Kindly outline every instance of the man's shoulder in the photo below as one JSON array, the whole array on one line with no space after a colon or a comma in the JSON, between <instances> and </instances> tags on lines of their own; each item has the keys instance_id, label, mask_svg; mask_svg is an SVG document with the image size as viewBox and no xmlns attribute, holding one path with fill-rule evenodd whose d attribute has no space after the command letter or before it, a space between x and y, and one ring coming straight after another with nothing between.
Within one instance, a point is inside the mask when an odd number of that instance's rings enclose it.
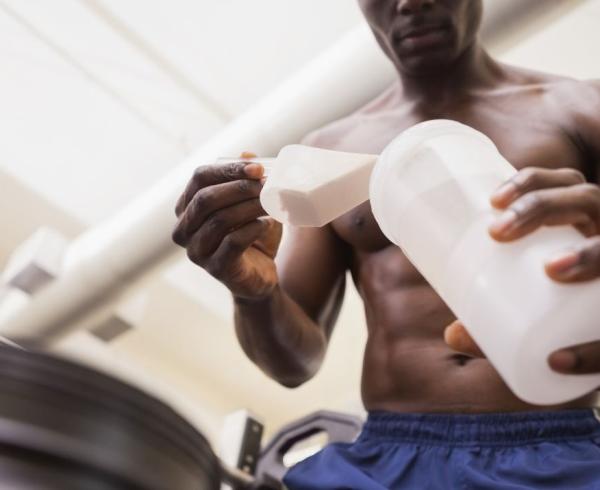
<instances>
[{"instance_id":1,"label":"man's shoulder","mask_svg":"<svg viewBox=\"0 0 600 490\"><path fill-rule=\"evenodd\" d=\"M564 128L578 135L589 133L590 127L595 135L600 127L600 80L586 80L564 79L550 82L545 85L545 93L555 109L556 117L560 119Z\"/></svg>"},{"instance_id":2,"label":"man's shoulder","mask_svg":"<svg viewBox=\"0 0 600 490\"><path fill-rule=\"evenodd\" d=\"M597 158L600 157L600 80L583 80L565 79L547 85L547 93L555 109L554 113L561 124L561 128L573 137Z\"/></svg>"},{"instance_id":3,"label":"man's shoulder","mask_svg":"<svg viewBox=\"0 0 600 490\"><path fill-rule=\"evenodd\" d=\"M600 95L600 80L593 79L591 80L579 80L574 78L560 77L549 77L541 82L549 95L557 97L565 101L570 101L584 99L591 97L594 98Z\"/></svg>"},{"instance_id":4,"label":"man's shoulder","mask_svg":"<svg viewBox=\"0 0 600 490\"><path fill-rule=\"evenodd\" d=\"M302 144L325 149L339 149L342 142L348 134L354 128L361 117L358 113L354 113L343 118L339 119L312 131L303 138Z\"/></svg>"},{"instance_id":5,"label":"man's shoulder","mask_svg":"<svg viewBox=\"0 0 600 490\"><path fill-rule=\"evenodd\" d=\"M399 99L399 86L393 85L364 105L349 114L312 131L303 138L302 144L327 149L333 149L344 150L344 141L350 133L354 131L361 123L370 118L376 117L380 112L398 103Z\"/></svg>"},{"instance_id":6,"label":"man's shoulder","mask_svg":"<svg viewBox=\"0 0 600 490\"><path fill-rule=\"evenodd\" d=\"M543 97L543 103L549 108L553 109L557 117L561 119L567 128L571 120L579 126L581 118L590 117L595 121L600 120L600 80L595 79L589 80L582 80L569 77L534 71L520 68L511 67L511 82L517 86L524 87L527 91L532 90Z\"/></svg>"},{"instance_id":7,"label":"man's shoulder","mask_svg":"<svg viewBox=\"0 0 600 490\"><path fill-rule=\"evenodd\" d=\"M504 65L505 73L507 73L511 84L523 86L536 87L543 91L550 96L558 96L567 101L577 97L588 95L592 95L600 93L600 80L582 80L566 76L532 70L514 66Z\"/></svg>"},{"instance_id":8,"label":"man's shoulder","mask_svg":"<svg viewBox=\"0 0 600 490\"><path fill-rule=\"evenodd\" d=\"M548 84L548 90L551 95L556 97L558 101L563 101L564 103L573 104L572 107L582 109L591 108L592 105L596 110L600 101L600 80L596 79L586 80L564 79Z\"/></svg>"},{"instance_id":9,"label":"man's shoulder","mask_svg":"<svg viewBox=\"0 0 600 490\"><path fill-rule=\"evenodd\" d=\"M600 80L582 80L570 77L521 69L516 69L514 73L521 77L523 84L537 87L548 97L552 99L556 103L562 106L562 110L575 109L584 109L594 102L600 97Z\"/></svg>"}]
</instances>

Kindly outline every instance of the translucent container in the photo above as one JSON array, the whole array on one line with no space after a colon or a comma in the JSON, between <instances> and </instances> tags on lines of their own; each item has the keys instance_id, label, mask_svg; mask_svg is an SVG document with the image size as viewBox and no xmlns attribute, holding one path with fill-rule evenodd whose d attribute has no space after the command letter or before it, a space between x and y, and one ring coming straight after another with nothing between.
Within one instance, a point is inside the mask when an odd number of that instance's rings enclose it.
<instances>
[{"instance_id":1,"label":"translucent container","mask_svg":"<svg viewBox=\"0 0 600 490\"><path fill-rule=\"evenodd\" d=\"M290 145L283 148L275 159L268 159L271 166L260 197L262 205L269 215L281 222L294 226L321 227L369 199L369 181L377 156L334 151L299 145Z\"/></svg>"},{"instance_id":2,"label":"translucent container","mask_svg":"<svg viewBox=\"0 0 600 490\"><path fill-rule=\"evenodd\" d=\"M558 253L582 242L585 238L569 226L545 228L512 243L498 243L489 236L488 228L497 214L490 204L491 194L517 171L501 155L491 140L476 130L453 121L437 120L419 124L404 132L387 147L380 157L371 176L370 197L374 215L385 235L402 250L462 322L513 392L523 400L536 404L556 404L571 400L590 392L600 386L600 375L562 375L551 370L546 360L549 354L560 348L600 339L600 325L596 316L600 287L600 281L565 285L554 282L545 274L544 263Z\"/></svg>"}]
</instances>

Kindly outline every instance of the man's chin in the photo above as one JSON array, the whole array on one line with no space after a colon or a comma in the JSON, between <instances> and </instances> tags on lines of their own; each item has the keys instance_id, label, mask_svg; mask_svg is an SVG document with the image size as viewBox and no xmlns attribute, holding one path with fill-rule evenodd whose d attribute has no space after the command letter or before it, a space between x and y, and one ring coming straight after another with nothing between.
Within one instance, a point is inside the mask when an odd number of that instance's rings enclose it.
<instances>
[{"instance_id":1,"label":"man's chin","mask_svg":"<svg viewBox=\"0 0 600 490\"><path fill-rule=\"evenodd\" d=\"M401 70L409 76L424 76L444 72L450 63L447 55L445 52L444 55L439 55L433 54L413 56L412 57L403 59L401 65Z\"/></svg>"}]
</instances>

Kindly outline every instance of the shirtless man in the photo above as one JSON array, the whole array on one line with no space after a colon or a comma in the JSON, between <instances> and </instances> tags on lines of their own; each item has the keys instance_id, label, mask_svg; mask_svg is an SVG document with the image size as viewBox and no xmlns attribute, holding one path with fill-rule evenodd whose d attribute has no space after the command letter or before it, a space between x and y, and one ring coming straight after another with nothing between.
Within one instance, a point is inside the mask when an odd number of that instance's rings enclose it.
<instances>
[{"instance_id":1,"label":"shirtless man","mask_svg":"<svg viewBox=\"0 0 600 490\"><path fill-rule=\"evenodd\" d=\"M177 203L178 222L173 239L187 250L189 258L230 288L234 298L236 331L243 350L268 376L288 387L297 387L316 374L324 358L344 294L346 271L350 272L365 305L368 333L362 380L362 399L370 416L356 444L331 446L292 469L285 478L289 488L421 489L426 488L543 488L580 489L600 488L600 425L591 414L591 396L552 408L532 406L515 397L486 359L457 352L478 353L460 324L453 324L452 313L397 247L391 244L379 230L367 202L321 229L290 229L280 248L281 226L265 216L258 199L263 168L256 164L235 164L224 168L200 167ZM516 240L543 225L573 224L590 239L586 249L568 251L544 265L554 280L570 281L591 279L600 275L600 220L600 192L597 169L600 158L600 86L507 66L492 59L477 40L482 14L482 0L358 0L379 44L398 70L399 82L358 112L308 135L304 144L351 152L378 153L403 130L421 121L440 118L457 120L486 133L520 173L490 197L493 205L505 211L489 231L500 241ZM551 356L551 366L558 370L599 370L600 349L593 345Z\"/></svg>"}]
</instances>

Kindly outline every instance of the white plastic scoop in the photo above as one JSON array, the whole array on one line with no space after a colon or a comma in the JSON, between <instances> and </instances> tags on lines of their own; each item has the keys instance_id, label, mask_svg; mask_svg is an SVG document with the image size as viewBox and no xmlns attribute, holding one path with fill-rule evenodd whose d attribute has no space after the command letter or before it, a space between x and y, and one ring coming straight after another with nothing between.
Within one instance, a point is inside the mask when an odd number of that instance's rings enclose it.
<instances>
[{"instance_id":1,"label":"white plastic scoop","mask_svg":"<svg viewBox=\"0 0 600 490\"><path fill-rule=\"evenodd\" d=\"M266 212L280 222L294 226L307 227L321 227L369 199L369 179L378 156L372 155L339 152L300 145L290 145L283 148L275 159L267 159L255 158L256 163L264 163L267 179L260 197L261 203Z\"/></svg>"},{"instance_id":2,"label":"white plastic scoop","mask_svg":"<svg viewBox=\"0 0 600 490\"><path fill-rule=\"evenodd\" d=\"M270 216L283 223L300 227L321 227L369 199L369 180L378 156L374 155L339 152L301 145L284 146L276 158L251 158L244 161L263 164L265 171L266 182L260 196L262 206ZM216 163L223 164L241 161L241 158L219 158Z\"/></svg>"}]
</instances>

